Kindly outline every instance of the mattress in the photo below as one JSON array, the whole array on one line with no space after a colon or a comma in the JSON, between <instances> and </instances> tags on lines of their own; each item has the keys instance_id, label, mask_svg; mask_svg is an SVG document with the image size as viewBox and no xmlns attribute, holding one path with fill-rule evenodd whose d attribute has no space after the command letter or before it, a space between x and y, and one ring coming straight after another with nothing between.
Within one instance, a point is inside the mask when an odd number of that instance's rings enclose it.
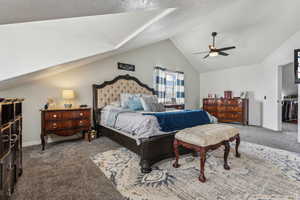
<instances>
[{"instance_id":1,"label":"mattress","mask_svg":"<svg viewBox=\"0 0 300 200\"><path fill-rule=\"evenodd\" d=\"M100 119L100 125L111 129L136 140L138 146L144 138L145 139L155 136L168 134L172 132L164 132L160 130L160 127L156 117L149 115L143 115L144 112L138 111L133 111L121 108L121 107L107 106L102 109Z\"/></svg>"}]
</instances>

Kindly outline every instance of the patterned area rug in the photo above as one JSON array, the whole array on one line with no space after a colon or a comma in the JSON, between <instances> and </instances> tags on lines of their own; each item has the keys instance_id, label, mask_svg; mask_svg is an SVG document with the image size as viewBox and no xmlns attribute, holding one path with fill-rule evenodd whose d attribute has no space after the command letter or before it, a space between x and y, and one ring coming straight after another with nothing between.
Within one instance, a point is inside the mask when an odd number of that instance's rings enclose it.
<instances>
[{"instance_id":1,"label":"patterned area rug","mask_svg":"<svg viewBox=\"0 0 300 200\"><path fill-rule=\"evenodd\" d=\"M228 171L223 169L223 149L221 149L208 153L205 169L205 173L207 180L205 184L198 181L199 171L199 157L194 158L190 155L182 156L179 161L181 167L176 169L172 167L173 159L165 160L155 165L154 170L148 174L141 174L139 166L139 157L134 153L124 148L113 150L98 154L91 159L112 182L120 193L128 200L244 200L298 200L300 192L300 155L298 154L271 148L250 143L242 142L240 148L241 158L234 157L233 148L228 159L231 170Z\"/></svg>"}]
</instances>

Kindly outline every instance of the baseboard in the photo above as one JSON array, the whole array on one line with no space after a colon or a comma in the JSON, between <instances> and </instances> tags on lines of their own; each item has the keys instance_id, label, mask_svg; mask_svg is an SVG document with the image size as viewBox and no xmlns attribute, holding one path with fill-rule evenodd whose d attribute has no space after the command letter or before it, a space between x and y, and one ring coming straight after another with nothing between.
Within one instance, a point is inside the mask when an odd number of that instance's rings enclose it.
<instances>
[{"instance_id":1,"label":"baseboard","mask_svg":"<svg viewBox=\"0 0 300 200\"><path fill-rule=\"evenodd\" d=\"M75 139L82 138L82 135L81 134L77 134L75 135L66 137L60 136L49 137L47 142L48 144L50 143L62 141ZM25 147L37 145L41 145L41 141L40 140L37 140L33 141L23 141L22 147Z\"/></svg>"},{"instance_id":2,"label":"baseboard","mask_svg":"<svg viewBox=\"0 0 300 200\"><path fill-rule=\"evenodd\" d=\"M22 146L25 147L37 145L41 144L41 143L40 139L39 141L33 141L23 142Z\"/></svg>"}]
</instances>

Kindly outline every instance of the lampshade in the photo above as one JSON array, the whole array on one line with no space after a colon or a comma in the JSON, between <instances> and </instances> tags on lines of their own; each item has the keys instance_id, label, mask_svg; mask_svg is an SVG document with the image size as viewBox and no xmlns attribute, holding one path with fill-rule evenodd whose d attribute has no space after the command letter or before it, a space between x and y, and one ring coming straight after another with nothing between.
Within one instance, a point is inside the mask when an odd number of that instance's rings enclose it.
<instances>
[{"instance_id":1,"label":"lampshade","mask_svg":"<svg viewBox=\"0 0 300 200\"><path fill-rule=\"evenodd\" d=\"M66 100L70 99L74 99L75 95L73 90L63 90L62 95L63 99L67 99Z\"/></svg>"}]
</instances>

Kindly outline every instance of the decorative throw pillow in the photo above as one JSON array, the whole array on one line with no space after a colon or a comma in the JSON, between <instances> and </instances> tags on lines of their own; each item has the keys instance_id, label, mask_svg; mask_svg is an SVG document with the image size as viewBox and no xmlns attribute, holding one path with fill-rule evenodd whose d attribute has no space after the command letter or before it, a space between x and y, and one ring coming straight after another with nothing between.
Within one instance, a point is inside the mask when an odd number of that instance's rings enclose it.
<instances>
[{"instance_id":1,"label":"decorative throw pillow","mask_svg":"<svg viewBox=\"0 0 300 200\"><path fill-rule=\"evenodd\" d=\"M153 95L142 95L140 98L142 105L144 110L148 112L154 112L156 111L152 111L155 110L155 104L159 103L158 102L157 97Z\"/></svg>"},{"instance_id":2,"label":"decorative throw pillow","mask_svg":"<svg viewBox=\"0 0 300 200\"><path fill-rule=\"evenodd\" d=\"M124 108L129 108L128 103L130 99L130 98L135 97L139 97L142 95L138 94L124 93L121 93L120 96L121 107Z\"/></svg>"},{"instance_id":3,"label":"decorative throw pillow","mask_svg":"<svg viewBox=\"0 0 300 200\"><path fill-rule=\"evenodd\" d=\"M131 96L133 97L129 98L129 100L127 104L128 104L129 109L135 111L139 110L143 110L143 107L141 103L140 98L136 96Z\"/></svg>"}]
</instances>

